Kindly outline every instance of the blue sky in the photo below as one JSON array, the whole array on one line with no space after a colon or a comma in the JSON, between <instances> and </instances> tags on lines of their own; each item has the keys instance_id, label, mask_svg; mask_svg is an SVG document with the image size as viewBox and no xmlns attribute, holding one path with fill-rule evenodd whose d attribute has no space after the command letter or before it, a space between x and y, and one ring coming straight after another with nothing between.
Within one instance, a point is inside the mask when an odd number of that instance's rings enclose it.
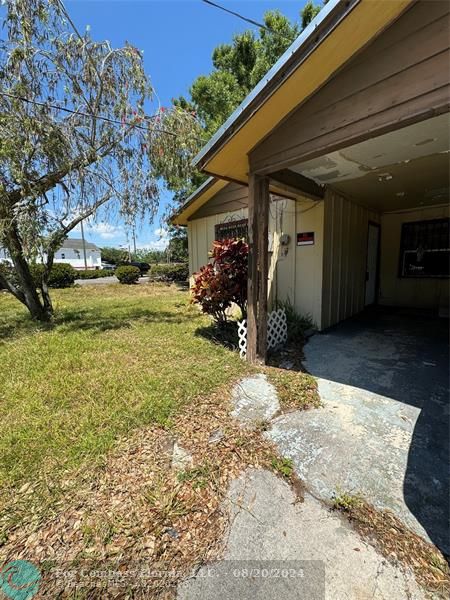
<instances>
[{"instance_id":1,"label":"blue sky","mask_svg":"<svg viewBox=\"0 0 450 600\"><path fill-rule=\"evenodd\" d=\"M107 39L115 46L121 46L127 41L144 51L144 63L162 106L169 105L172 98L181 95L188 95L188 89L197 75L210 73L212 67L211 60L212 51L218 44L230 41L233 34L252 27L246 23L198 0L66 0L66 6L72 18L81 31L89 24L92 35L96 39ZM218 3L257 21L261 21L265 10L278 9L293 20L298 20L300 11L306 0L217 0ZM127 243L126 232L120 223L97 223L86 229L86 237L101 246L122 245ZM160 216L153 224L145 225L137 234L137 246L163 248L166 242ZM163 193L160 214L162 214L170 196ZM78 237L80 233L74 232L70 237Z\"/></svg>"}]
</instances>

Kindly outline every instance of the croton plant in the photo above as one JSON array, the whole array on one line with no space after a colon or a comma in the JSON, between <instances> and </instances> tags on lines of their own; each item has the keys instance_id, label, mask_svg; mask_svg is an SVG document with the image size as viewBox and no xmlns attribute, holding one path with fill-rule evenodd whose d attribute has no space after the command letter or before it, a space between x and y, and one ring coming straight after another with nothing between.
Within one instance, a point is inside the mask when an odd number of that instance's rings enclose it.
<instances>
[{"instance_id":1,"label":"croton plant","mask_svg":"<svg viewBox=\"0 0 450 600\"><path fill-rule=\"evenodd\" d=\"M246 314L248 264L248 244L242 239L225 239L218 241L214 241L210 261L207 265L201 267L199 272L194 274L194 283L191 290L192 294L192 301L200 305L203 312L212 316L220 325L227 321L227 311L234 303L240 308L244 318Z\"/></svg>"}]
</instances>

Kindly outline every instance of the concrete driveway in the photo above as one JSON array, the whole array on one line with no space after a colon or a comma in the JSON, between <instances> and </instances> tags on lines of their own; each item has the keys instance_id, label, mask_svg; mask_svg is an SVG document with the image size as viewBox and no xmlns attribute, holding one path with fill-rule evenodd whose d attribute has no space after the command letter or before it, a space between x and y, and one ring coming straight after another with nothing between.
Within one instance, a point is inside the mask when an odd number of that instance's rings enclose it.
<instances>
[{"instance_id":1,"label":"concrete driveway","mask_svg":"<svg viewBox=\"0 0 450 600\"><path fill-rule=\"evenodd\" d=\"M316 496L328 500L335 494L343 491L361 495L375 506L392 510L409 528L430 540L446 554L450 555L449 517L449 372L448 321L415 317L404 312L373 311L345 322L326 332L315 336L305 346L305 365L308 371L318 378L319 390L324 405L321 409L287 414L275 419L270 435L285 456L292 458L299 475Z\"/></svg>"}]
</instances>

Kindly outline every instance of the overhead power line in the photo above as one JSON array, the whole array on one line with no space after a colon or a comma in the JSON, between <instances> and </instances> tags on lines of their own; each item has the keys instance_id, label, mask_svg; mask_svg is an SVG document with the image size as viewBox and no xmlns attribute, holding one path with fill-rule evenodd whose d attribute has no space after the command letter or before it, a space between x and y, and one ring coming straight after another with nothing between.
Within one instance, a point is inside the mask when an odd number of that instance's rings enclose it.
<instances>
[{"instance_id":1,"label":"overhead power line","mask_svg":"<svg viewBox=\"0 0 450 600\"><path fill-rule=\"evenodd\" d=\"M30 99L25 97L12 94L4 91L0 91L0 95L39 106L52 108L57 110L76 115L91 118L95 117L93 115L85 112L71 109L61 106ZM151 132L153 131L170 135L176 137L182 135L159 127L151 127L145 126L125 120L121 121L102 115L95 115L96 119L123 126L128 125L133 127L139 129ZM143 117L143 120L151 120L156 117L152 116L150 117ZM195 138L204 144L205 140L201 138Z\"/></svg>"},{"instance_id":2,"label":"overhead power line","mask_svg":"<svg viewBox=\"0 0 450 600\"><path fill-rule=\"evenodd\" d=\"M264 24L260 23L241 14L237 12L233 11L210 0L202 0L204 3L214 7L225 12L234 16L246 22L264 30L272 34L282 38L291 43L291 39L281 33L274 30Z\"/></svg>"}]
</instances>

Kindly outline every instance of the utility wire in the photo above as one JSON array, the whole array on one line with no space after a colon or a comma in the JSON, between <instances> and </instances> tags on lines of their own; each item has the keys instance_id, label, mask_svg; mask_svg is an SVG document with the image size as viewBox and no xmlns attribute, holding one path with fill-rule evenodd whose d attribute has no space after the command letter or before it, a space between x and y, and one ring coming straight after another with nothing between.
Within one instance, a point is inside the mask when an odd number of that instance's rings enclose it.
<instances>
[{"instance_id":1,"label":"utility wire","mask_svg":"<svg viewBox=\"0 0 450 600\"><path fill-rule=\"evenodd\" d=\"M272 34L280 37L291 43L292 41L291 39L281 33L274 30L264 24L260 23L249 18L237 12L233 11L218 4L210 0L200 0L204 3L223 11L236 17L246 22L264 30Z\"/></svg>"},{"instance_id":2,"label":"utility wire","mask_svg":"<svg viewBox=\"0 0 450 600\"><path fill-rule=\"evenodd\" d=\"M74 110L61 106L30 99L25 97L12 94L4 91L0 91L0 95L32 104L43 107L48 107L57 110L76 115L93 118L93 115L82 111ZM102 115L95 115L96 119L102 120L113 124L117 124L122 126L127 125L131 126L135 128L150 132L154 131L167 134L176 137L180 135L166 129L155 127L151 128L128 121L121 121ZM154 116L149 117L145 116L143 120L151 120L155 118ZM206 141L201 138L194 138L203 143Z\"/></svg>"}]
</instances>

